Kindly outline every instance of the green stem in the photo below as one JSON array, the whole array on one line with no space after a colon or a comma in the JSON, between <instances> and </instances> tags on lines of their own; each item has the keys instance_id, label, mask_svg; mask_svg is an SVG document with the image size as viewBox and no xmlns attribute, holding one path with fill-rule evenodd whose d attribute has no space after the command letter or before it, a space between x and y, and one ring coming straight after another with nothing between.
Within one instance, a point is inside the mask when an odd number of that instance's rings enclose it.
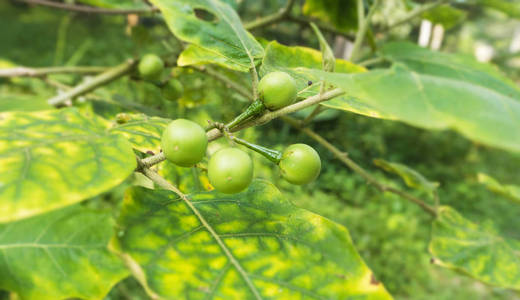
<instances>
[{"instance_id":1,"label":"green stem","mask_svg":"<svg viewBox=\"0 0 520 300\"><path fill-rule=\"evenodd\" d=\"M279 151L271 149L258 145L249 142L233 136L230 138L235 142L248 148L260 154L271 161L277 164L279 163L282 157L282 153Z\"/></svg>"},{"instance_id":2,"label":"green stem","mask_svg":"<svg viewBox=\"0 0 520 300\"><path fill-rule=\"evenodd\" d=\"M357 0L358 12L358 30L356 34L356 40L355 38L353 49L351 53L351 61L355 61L359 53L358 53L362 45L367 31L370 25L371 19L373 14L380 3L380 0L375 0L375 1L370 8L366 18L364 14L364 9L363 0Z\"/></svg>"},{"instance_id":3,"label":"green stem","mask_svg":"<svg viewBox=\"0 0 520 300\"><path fill-rule=\"evenodd\" d=\"M363 61L357 64L360 66L366 67L369 66L383 62L386 60L384 57L377 57L369 59Z\"/></svg>"},{"instance_id":4,"label":"green stem","mask_svg":"<svg viewBox=\"0 0 520 300\"><path fill-rule=\"evenodd\" d=\"M64 66L60 67L49 67L39 68L19 67L0 69L0 77L37 77L44 76L49 74L66 73L83 74L87 74L98 73L106 71L109 67L87 66Z\"/></svg>"},{"instance_id":5,"label":"green stem","mask_svg":"<svg viewBox=\"0 0 520 300\"><path fill-rule=\"evenodd\" d=\"M48 103L52 105L58 105L63 103L68 100L87 93L97 88L98 87L117 79L122 76L126 74L132 70L135 64L135 60L130 60L122 64L114 67L113 67L91 79L78 85L62 94L60 94L48 100Z\"/></svg>"},{"instance_id":6,"label":"green stem","mask_svg":"<svg viewBox=\"0 0 520 300\"><path fill-rule=\"evenodd\" d=\"M86 13L109 14L141 14L155 12L160 11L155 7L150 7L139 9L107 9L89 6L64 3L55 1L43 0L17 0L20 2L45 6L66 10L71 11Z\"/></svg>"},{"instance_id":7,"label":"green stem","mask_svg":"<svg viewBox=\"0 0 520 300\"><path fill-rule=\"evenodd\" d=\"M311 113L301 122L303 127L309 124L314 118L315 117L325 109L322 105L317 105Z\"/></svg>"},{"instance_id":8,"label":"green stem","mask_svg":"<svg viewBox=\"0 0 520 300\"><path fill-rule=\"evenodd\" d=\"M271 25L272 24L276 23L286 18L290 12L295 2L295 0L288 0L285 6L275 13L258 19L250 22L244 25L244 26L247 30L251 30L262 27Z\"/></svg>"},{"instance_id":9,"label":"green stem","mask_svg":"<svg viewBox=\"0 0 520 300\"><path fill-rule=\"evenodd\" d=\"M217 243L233 266L235 267L238 273L246 283L256 299L262 299L258 291L242 266L234 256L213 228L207 221L203 215L190 200L187 195L183 194L181 191L155 172L147 168L144 168L139 171L163 189L169 190L177 194L196 216L205 228Z\"/></svg>"},{"instance_id":10,"label":"green stem","mask_svg":"<svg viewBox=\"0 0 520 300\"><path fill-rule=\"evenodd\" d=\"M239 125L246 120L258 114L259 114L266 110L265 106L261 100L256 100L250 104L246 109L246 110L239 115L225 126L230 129L231 129Z\"/></svg>"},{"instance_id":11,"label":"green stem","mask_svg":"<svg viewBox=\"0 0 520 300\"><path fill-rule=\"evenodd\" d=\"M141 167L146 168L150 168L150 167L163 161L167 159L166 158L163 152L158 153L158 154L147 157L143 159L139 160L140 166Z\"/></svg>"},{"instance_id":12,"label":"green stem","mask_svg":"<svg viewBox=\"0 0 520 300\"><path fill-rule=\"evenodd\" d=\"M245 128L251 127L264 124L274 119L282 116L288 114L292 113L313 105L326 101L344 94L345 93L341 88L337 88L326 92L322 95L315 95L307 98L303 100L275 111L268 111L264 113L260 116L249 120L240 124L233 128L230 128L230 131L233 132L241 130ZM221 137L222 137L223 133L218 129L213 129L207 132L208 141L212 141Z\"/></svg>"},{"instance_id":13,"label":"green stem","mask_svg":"<svg viewBox=\"0 0 520 300\"><path fill-rule=\"evenodd\" d=\"M438 0L433 2L424 4L413 10L400 20L395 22L394 23L387 26L384 30L388 30L390 29L409 22L411 20L419 16L425 12L429 10L433 9L443 4L448 3L452 0Z\"/></svg>"},{"instance_id":14,"label":"green stem","mask_svg":"<svg viewBox=\"0 0 520 300\"><path fill-rule=\"evenodd\" d=\"M252 85L253 99L255 100L259 99L258 90L258 82L259 84L258 74L253 62L252 63L253 66L250 69L250 73L252 81Z\"/></svg>"},{"instance_id":15,"label":"green stem","mask_svg":"<svg viewBox=\"0 0 520 300\"><path fill-rule=\"evenodd\" d=\"M323 146L348 167L365 179L368 183L372 185L382 192L388 191L398 195L416 204L429 214L435 217L437 214L437 210L433 207L429 205L424 201L406 192L381 183L374 177L355 162L349 158L347 153L342 151L333 145L317 133L308 128L301 127L299 121L293 118L284 115L283 120L292 126L301 131L316 141Z\"/></svg>"}]
</instances>

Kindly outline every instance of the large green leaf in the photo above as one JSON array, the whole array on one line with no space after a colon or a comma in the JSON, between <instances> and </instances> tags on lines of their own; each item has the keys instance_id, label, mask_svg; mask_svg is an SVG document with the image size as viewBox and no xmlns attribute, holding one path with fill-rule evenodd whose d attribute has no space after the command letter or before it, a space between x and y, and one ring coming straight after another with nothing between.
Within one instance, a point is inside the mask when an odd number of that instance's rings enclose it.
<instances>
[{"instance_id":1,"label":"large green leaf","mask_svg":"<svg viewBox=\"0 0 520 300\"><path fill-rule=\"evenodd\" d=\"M64 109L29 113L25 112L16 112L0 113L0 164L2 171L0 175L0 223L34 215L75 203L110 189L122 182L136 168L136 161L130 143L123 137L108 133L102 119L80 114L76 109Z\"/></svg>"},{"instance_id":2,"label":"large green leaf","mask_svg":"<svg viewBox=\"0 0 520 300\"><path fill-rule=\"evenodd\" d=\"M152 117L142 114L124 114L130 118L123 123L117 123L108 131L115 134L120 134L129 140L134 148L142 152L152 151L155 153L159 152L160 148L160 142L163 131L171 121L170 119L156 117Z\"/></svg>"},{"instance_id":3,"label":"large green leaf","mask_svg":"<svg viewBox=\"0 0 520 300\"><path fill-rule=\"evenodd\" d=\"M150 190L143 188L131 188L126 194L119 223L122 229L120 236L120 247L140 265L149 288L166 299L380 299L392 299L382 284L378 282L355 250L348 232L345 228L327 219L296 207L286 200L273 185L264 181L255 181L246 192L230 196L211 192L190 195L192 203L207 221L224 245L220 246L189 207L172 192L163 190ZM229 261L236 258L238 267ZM223 249L230 250L227 255Z\"/></svg>"},{"instance_id":4,"label":"large green leaf","mask_svg":"<svg viewBox=\"0 0 520 300\"><path fill-rule=\"evenodd\" d=\"M313 80L324 80L341 88L358 101L379 112L382 117L403 121L411 125L429 129L453 129L478 142L516 152L520 151L520 90L506 79L495 69L488 65L480 64L467 58L445 54L439 54L405 44L401 49L398 45L390 45L395 52L389 51L388 57L397 61L403 59L389 69L382 69L356 74L327 73L320 70L298 69L301 75ZM346 105L336 107L357 112Z\"/></svg>"},{"instance_id":5,"label":"large green leaf","mask_svg":"<svg viewBox=\"0 0 520 300\"><path fill-rule=\"evenodd\" d=\"M480 226L466 219L451 207L440 207L439 215L433 226L432 239L429 246L430 251L434 258L433 262L441 266L456 270L491 285L520 290L520 241L502 237L490 226Z\"/></svg>"},{"instance_id":6,"label":"large green leaf","mask_svg":"<svg viewBox=\"0 0 520 300\"><path fill-rule=\"evenodd\" d=\"M492 177L488 175L483 173L478 173L478 181L486 186L487 189L495 193L505 197L515 202L520 203L520 185L512 185L502 184Z\"/></svg>"},{"instance_id":7,"label":"large green leaf","mask_svg":"<svg viewBox=\"0 0 520 300\"><path fill-rule=\"evenodd\" d=\"M248 71L257 61L263 57L263 48L244 28L238 15L227 3L216 0L200 0L196 1L186 0L171 1L167 0L151 0L162 12L171 31L180 39L195 45L202 49L190 47L186 50L190 53L181 55L181 63L185 65L189 60L210 62L214 60L219 65L242 71ZM185 58L190 56L190 60ZM198 54L201 58L197 59Z\"/></svg>"},{"instance_id":8,"label":"large green leaf","mask_svg":"<svg viewBox=\"0 0 520 300\"><path fill-rule=\"evenodd\" d=\"M296 81L299 92L298 96L303 98L315 95L319 92L319 84L314 84L308 88L309 76L297 71L297 68L302 67L313 69L322 69L322 54L318 51L310 48L297 46L293 47L285 46L273 41L268 44L265 51L265 55L260 70L261 76L270 72L277 71L283 71L291 74ZM352 97L346 96L332 99L332 100L322 103L324 106L351 111L364 115L375 117L390 117L384 115L367 104L357 100ZM354 64L348 61L340 59L336 59L335 64L335 71L341 73L355 73L366 72L365 68ZM316 79L314 83L320 82Z\"/></svg>"},{"instance_id":9,"label":"large green leaf","mask_svg":"<svg viewBox=\"0 0 520 300\"><path fill-rule=\"evenodd\" d=\"M450 79L473 85L477 87L484 87L520 101L520 89L517 84L507 77L494 65L477 62L473 57L464 55L452 54L434 51L421 47L411 43L403 43L396 42L386 44L382 50L383 57L394 62L398 62L404 64L410 70L421 74Z\"/></svg>"},{"instance_id":10,"label":"large green leaf","mask_svg":"<svg viewBox=\"0 0 520 300\"><path fill-rule=\"evenodd\" d=\"M439 185L439 183L430 181L421 174L413 169L405 165L397 163L390 162L380 159L374 159L374 164L379 167L386 171L399 175L403 179L407 186L413 188L425 191L430 194L434 192Z\"/></svg>"},{"instance_id":11,"label":"large green leaf","mask_svg":"<svg viewBox=\"0 0 520 300\"><path fill-rule=\"evenodd\" d=\"M76 205L23 220L6 224L0 224L0 288L16 292L20 295L22 299L48 300L55 300L76 297L88 299L101 299L106 295L113 285L129 274L118 257L108 251L107 245L112 235L113 231L109 212L83 208Z\"/></svg>"},{"instance_id":12,"label":"large green leaf","mask_svg":"<svg viewBox=\"0 0 520 300\"><path fill-rule=\"evenodd\" d=\"M357 0L306 0L302 10L304 14L318 19L324 22L332 25L343 32L347 32L357 27Z\"/></svg>"}]
</instances>

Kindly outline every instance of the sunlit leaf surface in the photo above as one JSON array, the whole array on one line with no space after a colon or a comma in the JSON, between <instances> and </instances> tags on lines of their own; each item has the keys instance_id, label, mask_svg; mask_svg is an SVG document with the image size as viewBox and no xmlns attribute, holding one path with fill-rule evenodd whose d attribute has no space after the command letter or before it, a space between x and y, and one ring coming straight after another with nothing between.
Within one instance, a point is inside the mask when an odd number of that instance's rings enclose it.
<instances>
[{"instance_id":1,"label":"sunlit leaf surface","mask_svg":"<svg viewBox=\"0 0 520 300\"><path fill-rule=\"evenodd\" d=\"M136 160L130 144L124 137L108 133L102 122L93 116L80 114L76 109L70 109L52 110L29 113L25 112L12 112L0 113L0 222L10 221L30 216L73 204L108 190L119 184L132 173L136 166Z\"/></svg>"},{"instance_id":2,"label":"sunlit leaf surface","mask_svg":"<svg viewBox=\"0 0 520 300\"><path fill-rule=\"evenodd\" d=\"M515 84L508 80L493 66L475 62L472 58L434 52L409 44L391 44L384 49L386 57L397 62L390 69L378 69L364 73L350 74L330 73L312 69L298 69L302 76L306 76L313 80L325 80L344 90L357 101L366 105L386 118L399 120L411 125L429 129L454 129L468 138L478 142L516 152L520 152L520 90Z\"/></svg>"},{"instance_id":3,"label":"sunlit leaf surface","mask_svg":"<svg viewBox=\"0 0 520 300\"><path fill-rule=\"evenodd\" d=\"M16 292L22 299L37 300L53 300L79 297L85 299L102 299L112 287L116 283L129 274L118 257L108 251L107 245L112 235L113 231L109 212L87 209L76 205L19 221L0 225L0 288Z\"/></svg>"},{"instance_id":4,"label":"sunlit leaf surface","mask_svg":"<svg viewBox=\"0 0 520 300\"><path fill-rule=\"evenodd\" d=\"M211 192L190 195L191 200L229 251L231 256L227 255L189 207L172 192L163 190L151 190L143 188L133 188L127 191L119 223L122 229L119 240L122 250L130 255L141 267L145 275L147 284L155 293L167 299L392 299L383 286L363 262L353 245L348 232L345 228L325 218L296 207L286 200L272 184L264 181L255 181L246 192L230 196ZM236 259L239 267L231 263L231 259Z\"/></svg>"},{"instance_id":5,"label":"sunlit leaf surface","mask_svg":"<svg viewBox=\"0 0 520 300\"><path fill-rule=\"evenodd\" d=\"M432 238L429 247L430 251L433 256L433 262L447 268L456 270L491 285L520 290L520 241L500 236L493 228L476 224L466 219L451 207L441 207L438 218L433 225Z\"/></svg>"},{"instance_id":6,"label":"sunlit leaf surface","mask_svg":"<svg viewBox=\"0 0 520 300\"><path fill-rule=\"evenodd\" d=\"M160 149L160 142L163 131L171 121L170 119L155 117L150 117L143 114L126 114L130 119L121 124L116 124L108 130L110 133L119 134L127 138L134 148L143 152L151 151L155 153L158 153Z\"/></svg>"},{"instance_id":7,"label":"sunlit leaf surface","mask_svg":"<svg viewBox=\"0 0 520 300\"><path fill-rule=\"evenodd\" d=\"M231 6L224 2L216 0L201 0L197 1L183 0L172 1L166 0L151 0L150 2L158 7L163 15L169 28L175 36L182 40L195 45L187 49L188 53L181 55L180 65L199 62L214 62L222 66L226 66L236 70L247 71L263 57L263 48L243 27L241 20Z\"/></svg>"}]
</instances>

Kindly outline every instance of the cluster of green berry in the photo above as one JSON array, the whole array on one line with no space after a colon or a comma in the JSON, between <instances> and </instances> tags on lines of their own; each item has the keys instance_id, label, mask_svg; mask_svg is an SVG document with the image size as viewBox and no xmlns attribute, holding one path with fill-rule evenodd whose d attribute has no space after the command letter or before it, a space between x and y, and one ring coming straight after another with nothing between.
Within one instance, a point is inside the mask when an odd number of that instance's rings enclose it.
<instances>
[{"instance_id":1,"label":"cluster of green berry","mask_svg":"<svg viewBox=\"0 0 520 300\"><path fill-rule=\"evenodd\" d=\"M174 164L183 167L191 167L200 162L205 157L208 141L205 130L197 123L184 119L178 119L173 121L167 126L162 135L161 144L165 157ZM209 161L207 170L210 183L217 190L224 193L238 193L248 187L253 178L253 162L247 153L235 147L221 149L212 155ZM283 153L258 146L242 141L238 143L245 145L269 158L279 166L282 177L291 183L300 185L308 183L316 179L320 172L321 162L319 155L313 148L305 144L294 144L287 147ZM272 72L263 77L258 86L262 103L267 109L275 110L295 102L297 91L295 83L291 76L283 72Z\"/></svg>"},{"instance_id":2,"label":"cluster of green berry","mask_svg":"<svg viewBox=\"0 0 520 300\"><path fill-rule=\"evenodd\" d=\"M163 97L168 100L172 101L176 100L180 98L184 92L183 84L178 80L174 78L171 78L164 82L160 82L161 75L165 67L163 60L155 54L146 54L141 58L137 67L138 72L141 78L153 82L161 88L161 93Z\"/></svg>"}]
</instances>

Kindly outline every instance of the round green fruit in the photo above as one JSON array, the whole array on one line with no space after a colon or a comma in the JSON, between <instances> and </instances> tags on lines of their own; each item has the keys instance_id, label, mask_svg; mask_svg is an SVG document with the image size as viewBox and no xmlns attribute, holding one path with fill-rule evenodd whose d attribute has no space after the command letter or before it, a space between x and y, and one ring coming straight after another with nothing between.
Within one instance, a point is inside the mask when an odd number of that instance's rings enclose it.
<instances>
[{"instance_id":1,"label":"round green fruit","mask_svg":"<svg viewBox=\"0 0 520 300\"><path fill-rule=\"evenodd\" d=\"M216 152L211 158L208 165L208 174L209 180L213 187L218 191L229 194L237 193L247 188L251 183L253 176L253 163L248 154L237 148L225 148Z\"/></svg>"},{"instance_id":2,"label":"round green fruit","mask_svg":"<svg viewBox=\"0 0 520 300\"><path fill-rule=\"evenodd\" d=\"M163 132L161 140L161 146L165 156L168 160L179 166L186 167L190 167L201 161L205 154L208 142L205 131L201 126L194 122L184 119L177 119L170 123Z\"/></svg>"},{"instance_id":3,"label":"round green fruit","mask_svg":"<svg viewBox=\"0 0 520 300\"><path fill-rule=\"evenodd\" d=\"M316 179L320 173L321 165L321 161L317 152L311 147L305 144L293 144L286 148L282 155L282 158L279 164L282 176L291 183L299 185L308 183Z\"/></svg>"},{"instance_id":4,"label":"round green fruit","mask_svg":"<svg viewBox=\"0 0 520 300\"><path fill-rule=\"evenodd\" d=\"M295 101L297 94L297 87L293 78L288 74L284 72L271 72L264 76L260 81L258 87L260 97L268 110L276 110L291 104Z\"/></svg>"},{"instance_id":5,"label":"round green fruit","mask_svg":"<svg viewBox=\"0 0 520 300\"><path fill-rule=\"evenodd\" d=\"M181 97L184 91L182 83L179 80L171 78L173 79L168 80L164 86L162 87L161 91L163 98L172 101L176 100Z\"/></svg>"},{"instance_id":6,"label":"round green fruit","mask_svg":"<svg viewBox=\"0 0 520 300\"><path fill-rule=\"evenodd\" d=\"M148 54L143 56L139 62L138 66L138 70L141 77L145 79L153 80L159 78L164 68L164 63L161 58L154 54Z\"/></svg>"}]
</instances>

